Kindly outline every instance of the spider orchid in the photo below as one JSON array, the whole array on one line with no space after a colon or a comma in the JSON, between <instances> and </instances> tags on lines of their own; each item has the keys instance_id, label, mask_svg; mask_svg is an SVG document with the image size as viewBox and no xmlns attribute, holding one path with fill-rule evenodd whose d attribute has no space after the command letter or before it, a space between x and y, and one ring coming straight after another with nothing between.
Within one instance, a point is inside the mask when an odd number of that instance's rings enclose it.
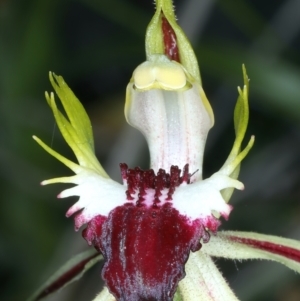
<instances>
[{"instance_id":1,"label":"spider orchid","mask_svg":"<svg viewBox=\"0 0 300 301\"><path fill-rule=\"evenodd\" d=\"M207 179L202 179L202 164L204 148L208 132L214 123L213 113L202 87L197 60L188 40L176 22L171 1L157 0L155 14L146 31L146 61L136 68L128 85L126 93L125 116L129 124L141 131L146 138L150 151L150 169L130 168L125 164L120 164L123 183L117 183L109 177L95 156L91 123L82 105L61 77L50 72L50 81L65 110L67 117L58 110L53 93L46 93L46 98L64 138L75 154L79 163L74 163L56 152L38 138L34 138L45 150L72 170L76 175L43 181L42 185L57 183L72 183L76 186L61 192L57 198L79 196L79 200L67 212L67 217L74 216L76 231L84 225L83 237L103 255L105 262L102 273L106 286L95 300L122 300L126 301L149 300L220 300L238 300L212 261L211 257L222 257L240 260L249 259L265 259L277 261L296 271L300 272L300 243L292 240L252 233L218 231L222 218L227 219L232 209L228 202L234 189L243 190L245 186L237 179L241 162L254 144L254 136L243 150L241 145L245 135L249 116L248 103L249 81L244 66L243 70L244 86L238 89L238 98L234 113L234 124L236 136L232 150L222 168ZM77 268L72 277L82 271L97 255L89 253L71 266ZM41 290L34 300L38 300L44 294ZM56 279L62 279L63 271ZM48 289L55 281L49 282Z\"/></svg>"}]
</instances>

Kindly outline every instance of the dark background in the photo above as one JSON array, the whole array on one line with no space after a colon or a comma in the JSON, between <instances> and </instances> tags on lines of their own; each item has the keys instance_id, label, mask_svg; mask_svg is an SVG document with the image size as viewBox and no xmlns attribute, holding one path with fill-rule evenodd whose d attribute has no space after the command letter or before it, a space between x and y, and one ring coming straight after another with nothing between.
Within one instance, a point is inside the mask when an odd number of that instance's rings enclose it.
<instances>
[{"instance_id":1,"label":"dark background","mask_svg":"<svg viewBox=\"0 0 300 301\"><path fill-rule=\"evenodd\" d=\"M44 98L44 90L52 91L48 79L48 70L61 74L83 103L92 120L98 158L114 179L120 179L117 166L120 162L147 167L148 153L144 140L125 124L123 113L126 86L135 67L145 60L144 47L145 29L154 11L153 0L54 0L34 1L0 0L0 184L1 194L0 217L0 300L22 301L53 272L71 256L88 248L80 234L73 231L73 220L65 218L65 211L75 200L58 200L54 197L66 186L60 185L41 187L39 181L57 176L72 175L70 171L43 151L30 137L35 134L67 157L75 158L61 138ZM209 136L205 157L204 174L208 176L221 167L229 152L234 138L232 116L237 94L237 86L243 84L241 66L245 62L250 79L250 123L246 139L255 134L256 138L255 147L242 165L241 178L246 187L245 192L235 192L231 202L235 207L229 222L223 222L223 229L254 231L300 239L300 131L300 2L296 0L277 1L241 0L177 0L176 4L179 21L191 40L199 61L204 88L214 110L216 122ZM253 261L249 263L216 260L239 297L244 301L300 301L300 276L278 264ZM100 289L100 264L81 280L48 300L81 301L91 300Z\"/></svg>"}]
</instances>

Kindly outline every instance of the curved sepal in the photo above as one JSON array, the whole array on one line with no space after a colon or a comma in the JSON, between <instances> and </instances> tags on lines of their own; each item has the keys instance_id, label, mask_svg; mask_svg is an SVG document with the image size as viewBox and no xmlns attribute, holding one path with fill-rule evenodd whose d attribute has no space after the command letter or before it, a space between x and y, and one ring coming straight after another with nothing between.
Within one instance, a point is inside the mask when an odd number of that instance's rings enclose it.
<instances>
[{"instance_id":1,"label":"curved sepal","mask_svg":"<svg viewBox=\"0 0 300 301\"><path fill-rule=\"evenodd\" d=\"M185 267L186 273L186 277L179 282L179 293L181 296L181 300L186 301L222 301L226 300L235 301L239 301L235 295L230 288L214 263L210 257L201 250L195 253L191 253ZM202 244L205 245L210 245L210 241L208 244Z\"/></svg>"},{"instance_id":2,"label":"curved sepal","mask_svg":"<svg viewBox=\"0 0 300 301\"><path fill-rule=\"evenodd\" d=\"M173 5L171 0L156 0L156 11L152 19L147 28L146 35L146 52L147 60L149 60L149 57L154 54L165 54L165 49L162 25L162 18L165 17L175 34L175 38L177 42L177 46L179 51L179 56L180 62L184 67L193 77L197 82L201 84L201 80L199 68L197 59L188 39L179 25L177 24L175 15Z\"/></svg>"},{"instance_id":3,"label":"curved sepal","mask_svg":"<svg viewBox=\"0 0 300 301\"><path fill-rule=\"evenodd\" d=\"M102 255L94 250L89 250L78 254L69 260L56 272L29 298L28 297L27 301L36 301L41 300L55 292L67 286L75 281L80 279L84 274L88 270L94 265L102 259Z\"/></svg>"},{"instance_id":4,"label":"curved sepal","mask_svg":"<svg viewBox=\"0 0 300 301\"><path fill-rule=\"evenodd\" d=\"M71 161L58 153L51 148L47 145L41 140L37 137L33 135L32 138L46 151L51 155L54 157L69 168L75 173L78 174L82 169L79 165ZM56 181L52 183L61 182L63 181ZM41 184L45 184L47 183L43 183ZM71 183L73 183L72 181ZM50 182L49 183L50 185Z\"/></svg>"},{"instance_id":5,"label":"curved sepal","mask_svg":"<svg viewBox=\"0 0 300 301\"><path fill-rule=\"evenodd\" d=\"M234 114L234 123L235 133L236 137L234 142L233 147L226 161L220 170L221 173L231 177L231 178L236 179L238 178L240 167L241 161L245 158L252 147L254 143L254 136L251 136L250 140L245 148L241 151L241 145L244 139L248 124L249 116L249 107L248 103L249 87L249 79L247 75L245 65L242 66L243 71L244 85L242 90L239 86L238 89L239 96L235 107ZM225 201L228 202L233 192L233 188L228 188L222 191L222 195Z\"/></svg>"},{"instance_id":6,"label":"curved sepal","mask_svg":"<svg viewBox=\"0 0 300 301\"><path fill-rule=\"evenodd\" d=\"M94 144L91 124L87 114L80 102L65 82L61 76L58 76L50 72L49 75L50 80L53 87L60 99L66 112L68 119L61 113L57 107L53 93L45 93L46 99L53 113L58 126L64 138L73 151L81 167L84 167L93 170L103 177L108 178L109 177L100 164L97 159L94 152ZM74 171L75 165L71 162L54 151L34 136L35 140L48 152ZM71 164L73 168L70 167Z\"/></svg>"},{"instance_id":7,"label":"curved sepal","mask_svg":"<svg viewBox=\"0 0 300 301\"><path fill-rule=\"evenodd\" d=\"M203 244L203 252L211 256L220 257L237 260L254 259L263 259L275 261L285 265L296 272L300 273L300 242L290 239L267 235L248 232L228 231L223 231L211 236L209 244Z\"/></svg>"}]
</instances>

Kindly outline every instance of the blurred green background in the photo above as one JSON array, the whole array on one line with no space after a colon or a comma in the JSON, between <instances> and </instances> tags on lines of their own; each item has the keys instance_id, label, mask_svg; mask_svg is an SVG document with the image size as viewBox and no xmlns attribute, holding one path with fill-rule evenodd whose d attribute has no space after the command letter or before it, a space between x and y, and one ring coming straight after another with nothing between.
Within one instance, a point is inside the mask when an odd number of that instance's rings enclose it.
<instances>
[{"instance_id":1,"label":"blurred green background","mask_svg":"<svg viewBox=\"0 0 300 301\"><path fill-rule=\"evenodd\" d=\"M154 10L153 0L43 0L0 0L0 178L1 200L0 221L0 300L22 301L53 272L71 256L88 248L81 235L73 231L73 221L64 217L67 209L75 200L58 200L54 197L63 189L63 185L40 187L39 181L57 176L72 175L70 171L43 151L30 137L35 134L67 157L75 158L61 138L44 98L44 90L51 90L48 78L48 70L62 75L87 109L92 121L98 158L114 179L119 179L118 164L125 161L132 167L138 165L147 169L148 152L145 142L140 135L126 125L123 113L126 86L135 67L144 60L144 34ZM248 134L256 134L256 144L242 166L241 178L246 187L245 192L235 192L232 201L235 208L229 222L223 222L223 229L254 231L300 239L300 131L300 0L292 0L267 2L256 0L179 0L175 2L179 22L192 42L199 60L204 88L215 112L216 123L209 136L205 156L204 173L207 177L220 167L230 150L234 137L232 117L237 94L236 85L242 85L241 65L245 62L250 80L250 123ZM277 264L261 262L245 263L217 260L219 266L240 298L245 301L300 301L300 277ZM67 301L71 300L82 301L91 300L100 289L100 264L88 272L84 278L47 300Z\"/></svg>"}]
</instances>

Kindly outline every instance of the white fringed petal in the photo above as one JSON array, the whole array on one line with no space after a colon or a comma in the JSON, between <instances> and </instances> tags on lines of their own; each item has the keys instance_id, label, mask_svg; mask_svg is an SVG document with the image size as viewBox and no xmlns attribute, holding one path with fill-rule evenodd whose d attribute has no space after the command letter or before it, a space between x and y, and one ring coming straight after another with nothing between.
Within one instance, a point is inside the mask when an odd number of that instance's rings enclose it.
<instances>
[{"instance_id":1,"label":"white fringed petal","mask_svg":"<svg viewBox=\"0 0 300 301\"><path fill-rule=\"evenodd\" d=\"M232 207L225 202L220 192L223 189L232 187L241 190L245 187L240 181L232 179L229 177L221 174L217 172L210 177L202 181L198 181L188 185L178 187L173 196L173 206L182 214L194 220L198 218L204 218L212 216L213 211L218 212L227 219Z\"/></svg>"},{"instance_id":2,"label":"white fringed petal","mask_svg":"<svg viewBox=\"0 0 300 301\"><path fill-rule=\"evenodd\" d=\"M75 216L75 225L76 229L80 228L83 224L88 222L97 215L108 216L109 212L118 206L120 206L127 202L125 193L126 187L110 179L105 178L90 170L88 170L83 174L72 177L78 185L63 191L58 195L58 198L64 198L72 196L79 196L79 200L68 210L66 215L70 216L82 209L84 210Z\"/></svg>"}]
</instances>

